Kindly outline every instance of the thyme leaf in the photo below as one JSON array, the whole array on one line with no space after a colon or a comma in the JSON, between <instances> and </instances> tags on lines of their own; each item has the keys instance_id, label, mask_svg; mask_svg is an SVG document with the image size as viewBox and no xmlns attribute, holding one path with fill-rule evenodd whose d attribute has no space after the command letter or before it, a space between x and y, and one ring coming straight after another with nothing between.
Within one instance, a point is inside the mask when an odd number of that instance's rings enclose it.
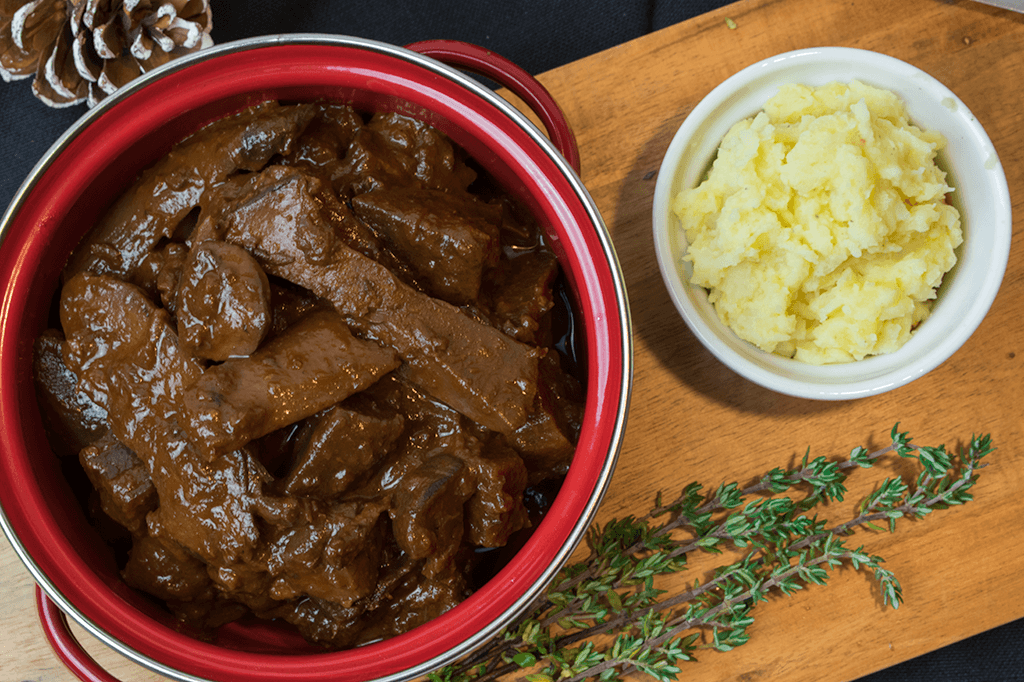
<instances>
[{"instance_id":1,"label":"thyme leaf","mask_svg":"<svg viewBox=\"0 0 1024 682\"><path fill-rule=\"evenodd\" d=\"M684 487L676 498L666 503L660 491L645 516L616 519L590 529L585 539L589 552L585 558L562 569L550 586L504 632L459 662L429 675L431 682L466 682L492 680L515 673L528 682L617 681L627 674L642 673L658 681L676 680L682 663L695 660L698 650L728 651L748 642L753 608L774 593L788 595L812 585L825 585L831 571L844 565L873 574L883 603L897 609L904 599L897 576L883 566L884 559L846 541L858 529L894 532L900 519L921 519L934 511L967 503L985 457L995 449L989 435L975 436L954 455L943 446L916 446L897 423L891 430L888 445L874 452L857 446L843 459L811 458L809 450L794 469L774 468L743 489L736 483L723 484L708 492L697 482ZM915 459L921 470L915 479L885 478L859 503L852 518L835 525L808 512L824 503L843 501L849 474L868 468L887 455ZM698 552L720 555L728 550L741 556L717 568L710 579L671 594L656 586L656 578L686 571L688 557Z\"/></svg>"}]
</instances>

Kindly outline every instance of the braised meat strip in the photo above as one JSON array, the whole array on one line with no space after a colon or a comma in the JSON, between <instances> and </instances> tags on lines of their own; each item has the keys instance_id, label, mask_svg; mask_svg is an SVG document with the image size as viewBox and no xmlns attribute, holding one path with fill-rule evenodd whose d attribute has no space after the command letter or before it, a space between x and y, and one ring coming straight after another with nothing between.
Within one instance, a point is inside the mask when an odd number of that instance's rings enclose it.
<instances>
[{"instance_id":1,"label":"braised meat strip","mask_svg":"<svg viewBox=\"0 0 1024 682\"><path fill-rule=\"evenodd\" d=\"M70 280L62 290L61 321L67 338L64 348L65 363L80 377L80 389L107 409L111 434L146 463L160 505L147 516L149 534L168 536L205 561L222 566L251 556L260 537L255 517L256 513L272 519L288 516L292 501L266 499L261 489L269 476L258 462L246 451L232 451L212 462L205 462L182 428L184 388L201 377L202 368L183 352L165 310L155 306L138 287L106 275L79 274Z\"/></svg>"},{"instance_id":2,"label":"braised meat strip","mask_svg":"<svg viewBox=\"0 0 1024 682\"><path fill-rule=\"evenodd\" d=\"M108 432L93 444L82 448L79 455L81 465L98 494L103 511L113 520L135 534L145 529L146 516L157 507L159 500L151 479L149 469L143 461Z\"/></svg>"},{"instance_id":3,"label":"braised meat strip","mask_svg":"<svg viewBox=\"0 0 1024 682\"><path fill-rule=\"evenodd\" d=\"M33 370L36 392L48 438L55 453L63 457L77 456L80 450L103 436L108 431L106 410L97 404L78 388L78 378L66 365L63 356L64 333L57 329L48 329L34 343Z\"/></svg>"},{"instance_id":4,"label":"braised meat strip","mask_svg":"<svg viewBox=\"0 0 1024 682\"><path fill-rule=\"evenodd\" d=\"M438 190L403 187L381 189L354 197L351 202L355 214L364 222L370 225L417 274L426 284L429 294L456 305L473 302L478 298L485 269L497 265L499 253L499 230L502 211L500 206L483 202L468 194L456 194Z\"/></svg>"},{"instance_id":5,"label":"braised meat strip","mask_svg":"<svg viewBox=\"0 0 1024 682\"><path fill-rule=\"evenodd\" d=\"M186 415L183 424L193 441L210 459L245 445L250 441L306 418L366 388L399 366L399 360L393 351L354 337L341 317L331 310L311 313L247 357L230 359L208 369L184 390L182 401Z\"/></svg>"},{"instance_id":6,"label":"braised meat strip","mask_svg":"<svg viewBox=\"0 0 1024 682\"><path fill-rule=\"evenodd\" d=\"M310 105L281 106L276 103L269 103L213 123L173 149L152 167L117 201L74 252L66 268L66 278L86 270L96 273L110 273L129 280L146 256L155 249L162 239L170 239L188 215L205 200L207 191L221 183L236 172L260 170L274 156L287 152L315 113Z\"/></svg>"},{"instance_id":7,"label":"braised meat strip","mask_svg":"<svg viewBox=\"0 0 1024 682\"><path fill-rule=\"evenodd\" d=\"M559 265L536 225L443 134L421 122L395 113L362 114L338 102L290 105L267 103L215 122L174 147L119 198L71 255L56 304L60 324L36 339L34 365L37 397L54 453L82 469L82 504L117 550L125 583L161 601L182 624L211 638L219 626L249 616L276 621L328 650L354 646L403 633L455 607L479 585L481 562L521 543L538 514L530 487L560 480L572 458L584 402L581 387L563 368L553 328Z\"/></svg>"},{"instance_id":8,"label":"braised meat strip","mask_svg":"<svg viewBox=\"0 0 1024 682\"><path fill-rule=\"evenodd\" d=\"M525 423L534 397L539 350L516 341L501 332L466 315L457 308L407 286L383 266L337 240L330 225L322 219L316 199L318 179L293 168L272 167L250 179L245 195L216 219L198 228L203 236L216 235L253 253L267 272L302 286L331 303L365 337L395 350L404 362L401 373L442 401L490 429L509 434Z\"/></svg>"}]
</instances>

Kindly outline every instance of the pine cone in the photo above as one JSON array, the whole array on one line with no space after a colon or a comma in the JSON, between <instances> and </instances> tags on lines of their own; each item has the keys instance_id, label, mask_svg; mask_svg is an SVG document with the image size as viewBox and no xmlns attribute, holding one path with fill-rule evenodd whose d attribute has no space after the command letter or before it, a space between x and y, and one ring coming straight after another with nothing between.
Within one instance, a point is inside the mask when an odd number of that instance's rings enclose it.
<instances>
[{"instance_id":1,"label":"pine cone","mask_svg":"<svg viewBox=\"0 0 1024 682\"><path fill-rule=\"evenodd\" d=\"M212 15L208 0L0 0L0 77L7 81L34 76L33 89L36 96L50 106L59 107L85 102L91 107L118 88L141 74L174 58L211 45Z\"/></svg>"}]
</instances>

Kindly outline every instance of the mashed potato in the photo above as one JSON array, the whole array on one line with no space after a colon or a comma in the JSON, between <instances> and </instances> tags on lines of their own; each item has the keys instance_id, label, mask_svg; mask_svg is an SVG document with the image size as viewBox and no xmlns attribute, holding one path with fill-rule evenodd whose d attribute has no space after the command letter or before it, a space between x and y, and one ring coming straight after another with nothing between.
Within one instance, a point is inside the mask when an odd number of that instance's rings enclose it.
<instances>
[{"instance_id":1,"label":"mashed potato","mask_svg":"<svg viewBox=\"0 0 1024 682\"><path fill-rule=\"evenodd\" d=\"M835 83L816 89L800 85L785 85L755 117L736 124L723 140L707 179L698 187L679 193L672 208L681 220L690 247L684 258L693 264L692 282L708 289L718 315L737 335L762 349L814 364L845 362L897 350L927 315L942 277L956 262L955 248L963 241L959 213L944 200L951 190L934 157L945 141L939 133L921 131L910 123L903 103L895 94L855 81L848 84Z\"/></svg>"}]
</instances>

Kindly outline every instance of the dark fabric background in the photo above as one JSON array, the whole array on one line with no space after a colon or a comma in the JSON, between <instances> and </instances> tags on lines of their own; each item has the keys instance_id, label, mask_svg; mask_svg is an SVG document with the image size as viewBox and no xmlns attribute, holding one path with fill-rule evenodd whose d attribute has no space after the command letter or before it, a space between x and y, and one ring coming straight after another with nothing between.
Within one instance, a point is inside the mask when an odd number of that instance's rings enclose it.
<instances>
[{"instance_id":1,"label":"dark fabric background","mask_svg":"<svg viewBox=\"0 0 1024 682\"><path fill-rule=\"evenodd\" d=\"M482 45L508 57L532 73L539 73L727 4L722 0L445 0L248 0L212 0L214 24L212 35L217 43L260 35L297 32L318 32L359 36L401 45L423 39L442 38L463 40ZM1024 621L1005 626L865 678L862 682L1000 682L1024 679ZM0 85L0 205L6 209L21 183L41 156L85 110L84 105L58 110L44 106L32 96L28 80ZM964 567L964 579L970 579L970 566ZM1022 595L1005 595L1010 600Z\"/></svg>"}]
</instances>

